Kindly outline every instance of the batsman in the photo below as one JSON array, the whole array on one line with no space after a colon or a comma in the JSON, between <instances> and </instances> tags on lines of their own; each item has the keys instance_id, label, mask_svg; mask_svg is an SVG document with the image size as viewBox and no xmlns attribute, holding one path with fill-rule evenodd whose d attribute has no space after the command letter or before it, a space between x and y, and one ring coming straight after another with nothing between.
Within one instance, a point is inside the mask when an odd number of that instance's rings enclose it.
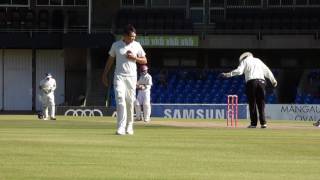
<instances>
[{"instance_id":1,"label":"batsman","mask_svg":"<svg viewBox=\"0 0 320 180\"><path fill-rule=\"evenodd\" d=\"M137 83L137 87L138 93L137 98L135 102L136 118L136 120L145 120L143 121L148 122L150 121L151 109L151 103L150 105L151 98L150 98L152 82L152 77L148 72L148 67L145 65L141 65L140 68L140 75L139 79ZM141 107L142 105L143 110L142 112ZM143 115L142 117L142 113L143 111Z\"/></svg>"}]
</instances>

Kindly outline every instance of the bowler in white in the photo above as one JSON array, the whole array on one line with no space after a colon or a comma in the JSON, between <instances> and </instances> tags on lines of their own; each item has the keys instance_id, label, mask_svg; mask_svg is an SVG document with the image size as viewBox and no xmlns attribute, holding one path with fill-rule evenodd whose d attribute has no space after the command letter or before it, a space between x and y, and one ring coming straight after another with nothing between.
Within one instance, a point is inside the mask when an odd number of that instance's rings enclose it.
<instances>
[{"instance_id":1,"label":"bowler in white","mask_svg":"<svg viewBox=\"0 0 320 180\"><path fill-rule=\"evenodd\" d=\"M115 61L115 68L113 84L114 84L115 98L117 109L117 128L116 135L123 135L127 134L131 135L135 132L133 131L134 113L134 103L136 95L137 71L137 64L147 64L146 54L139 42L135 41L136 35L136 31L134 27L129 24L124 29L123 38L120 40L113 43L109 51L109 56L107 61L105 67L102 77L102 81L105 86L109 86L108 74Z\"/></svg>"}]
</instances>

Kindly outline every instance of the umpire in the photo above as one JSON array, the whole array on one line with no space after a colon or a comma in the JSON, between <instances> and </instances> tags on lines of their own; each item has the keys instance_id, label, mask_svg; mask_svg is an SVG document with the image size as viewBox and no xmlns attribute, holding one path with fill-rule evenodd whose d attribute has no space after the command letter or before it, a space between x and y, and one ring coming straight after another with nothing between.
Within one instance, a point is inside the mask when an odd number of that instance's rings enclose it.
<instances>
[{"instance_id":1,"label":"umpire","mask_svg":"<svg viewBox=\"0 0 320 180\"><path fill-rule=\"evenodd\" d=\"M250 115L251 123L247 128L256 128L257 124L258 115L257 114L257 109L258 109L261 128L267 128L267 123L265 117L265 93L266 83L265 78L267 78L272 82L273 87L277 87L277 82L269 68L259 59L254 57L252 53L246 52L240 55L239 62L239 66L234 70L230 72L226 73L221 73L220 76L227 78L244 74L246 83L246 93L248 98L249 104Z\"/></svg>"}]
</instances>

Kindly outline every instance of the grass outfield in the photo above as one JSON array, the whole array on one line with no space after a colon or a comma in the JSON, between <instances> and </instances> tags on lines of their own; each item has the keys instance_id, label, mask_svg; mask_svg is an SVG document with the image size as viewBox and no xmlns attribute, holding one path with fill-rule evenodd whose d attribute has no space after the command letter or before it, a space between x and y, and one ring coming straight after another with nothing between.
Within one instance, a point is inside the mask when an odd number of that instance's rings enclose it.
<instances>
[{"instance_id":1,"label":"grass outfield","mask_svg":"<svg viewBox=\"0 0 320 180\"><path fill-rule=\"evenodd\" d=\"M214 122L218 127L176 127L180 121L175 120L175 126L165 125L158 125L162 121L171 122L166 119L156 119L150 124L136 123L134 136L115 136L115 119L108 118L58 117L58 121L37 121L35 116L0 115L0 180L25 180L54 179L65 180L69 179L84 180L96 179L103 180L120 180L124 179L137 180L148 179L165 180L170 179L174 180L203 179L214 180L234 179L241 180L283 180L287 179L294 180L318 180L320 163L320 128L312 127L312 122L278 121L269 122L271 128L265 129L246 129L247 121L242 121L239 128L225 128L223 120L182 120L181 123L192 124ZM275 128L279 127L295 127L293 128Z\"/></svg>"}]
</instances>

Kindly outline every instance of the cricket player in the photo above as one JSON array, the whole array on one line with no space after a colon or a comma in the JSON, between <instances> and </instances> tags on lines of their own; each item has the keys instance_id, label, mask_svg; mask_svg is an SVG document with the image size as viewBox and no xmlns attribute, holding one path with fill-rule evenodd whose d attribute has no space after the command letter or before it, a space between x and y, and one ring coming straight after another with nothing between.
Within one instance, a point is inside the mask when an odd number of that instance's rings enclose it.
<instances>
[{"instance_id":1,"label":"cricket player","mask_svg":"<svg viewBox=\"0 0 320 180\"><path fill-rule=\"evenodd\" d=\"M135 102L136 118L136 120L143 120L146 122L150 122L151 108L150 99L151 101L150 94L151 96L152 77L148 72L148 68L146 65L142 65L140 68L140 76L138 81L137 84L138 93L137 98ZM143 111L142 111L141 110L141 104L143 107ZM143 112L143 116L142 117L142 113L141 112Z\"/></svg>"},{"instance_id":2,"label":"cricket player","mask_svg":"<svg viewBox=\"0 0 320 180\"><path fill-rule=\"evenodd\" d=\"M49 118L49 111L50 113L50 120L56 120L55 113L55 103L54 92L56 88L56 81L52 76L50 73L46 73L45 77L44 79L40 81L39 89L41 90L41 94L42 110L42 116L43 120L48 120Z\"/></svg>"},{"instance_id":3,"label":"cricket player","mask_svg":"<svg viewBox=\"0 0 320 180\"><path fill-rule=\"evenodd\" d=\"M226 73L221 73L220 77L221 76L227 78L244 74L246 82L246 93L248 98L249 104L250 115L251 123L247 128L256 128L258 119L257 110L258 109L261 128L267 128L267 123L265 119L265 93L266 83L265 78L269 79L274 87L277 87L277 82L272 73L270 69L259 59L253 56L253 54L249 52L246 52L240 55L239 62L239 66L234 70L230 72Z\"/></svg>"},{"instance_id":4,"label":"cricket player","mask_svg":"<svg viewBox=\"0 0 320 180\"><path fill-rule=\"evenodd\" d=\"M139 42L135 42L136 34L136 30L133 26L129 24L124 29L123 38L120 40L113 43L109 51L109 56L107 61L105 67L102 77L102 81L105 86L109 86L109 80L107 75L115 61L114 83L115 97L117 109L117 128L116 135L123 135L127 134L131 135L135 132L133 131L134 109L134 103L136 95L137 71L137 64L147 64L146 54Z\"/></svg>"}]
</instances>

